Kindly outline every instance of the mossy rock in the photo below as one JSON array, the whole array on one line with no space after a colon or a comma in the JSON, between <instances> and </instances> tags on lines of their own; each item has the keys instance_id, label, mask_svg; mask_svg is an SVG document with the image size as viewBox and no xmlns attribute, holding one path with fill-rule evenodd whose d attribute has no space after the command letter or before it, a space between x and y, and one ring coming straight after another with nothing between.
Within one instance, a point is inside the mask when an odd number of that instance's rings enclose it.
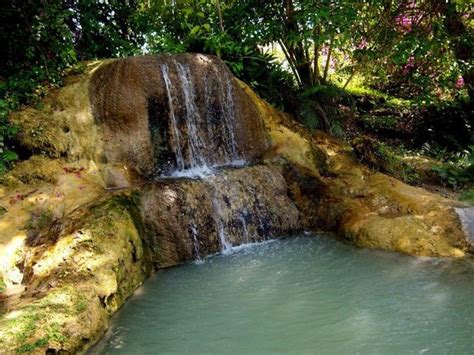
<instances>
[{"instance_id":1,"label":"mossy rock","mask_svg":"<svg viewBox=\"0 0 474 355\"><path fill-rule=\"evenodd\" d=\"M61 237L54 245L32 247L31 252L34 257L26 263L25 268L29 271L27 288L22 297L21 305L10 305L0 320L0 348L5 351L18 352L28 352L65 351L71 353L83 350L92 344L107 328L109 318L124 302L152 271L147 251L143 245L141 238L133 200L125 196L115 196L90 209L89 213L76 223L72 231Z\"/></svg>"}]
</instances>

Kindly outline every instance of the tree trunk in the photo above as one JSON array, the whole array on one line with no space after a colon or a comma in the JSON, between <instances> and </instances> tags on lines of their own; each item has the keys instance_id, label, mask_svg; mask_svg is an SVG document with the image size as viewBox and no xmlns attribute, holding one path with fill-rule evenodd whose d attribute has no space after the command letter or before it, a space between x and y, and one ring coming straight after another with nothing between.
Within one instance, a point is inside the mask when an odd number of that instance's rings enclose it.
<instances>
[{"instance_id":1,"label":"tree trunk","mask_svg":"<svg viewBox=\"0 0 474 355\"><path fill-rule=\"evenodd\" d=\"M320 75L319 64L319 53L320 47L318 43L319 38L320 30L318 26L315 26L315 27L313 31L314 35L313 36L314 48L313 69L313 83L317 85L320 81L321 73Z\"/></svg>"},{"instance_id":2,"label":"tree trunk","mask_svg":"<svg viewBox=\"0 0 474 355\"><path fill-rule=\"evenodd\" d=\"M293 45L283 41L290 57L292 58L293 65L295 66L295 70L297 71L302 89L307 89L311 87L313 83L312 81L311 64L309 58L305 55L308 51L305 51L303 43L301 41ZM299 30L294 18L294 8L292 0L284 0L283 4L285 11L285 22L287 33L292 33L299 34Z\"/></svg>"},{"instance_id":3,"label":"tree trunk","mask_svg":"<svg viewBox=\"0 0 474 355\"><path fill-rule=\"evenodd\" d=\"M293 59L289 53L284 43L280 40L278 40L278 42L287 60L291 70L292 70L294 76L297 83L300 88L303 88L303 85L299 76L298 71L297 73L295 62L294 64Z\"/></svg>"},{"instance_id":4,"label":"tree trunk","mask_svg":"<svg viewBox=\"0 0 474 355\"><path fill-rule=\"evenodd\" d=\"M333 42L333 38L331 38L329 45L329 47L326 62L323 79L323 82L326 83L327 81L328 73L330 62L332 51Z\"/></svg>"},{"instance_id":5,"label":"tree trunk","mask_svg":"<svg viewBox=\"0 0 474 355\"><path fill-rule=\"evenodd\" d=\"M217 13L218 15L220 28L223 33L224 31L224 25L222 15L220 3L220 0L216 0Z\"/></svg>"},{"instance_id":6,"label":"tree trunk","mask_svg":"<svg viewBox=\"0 0 474 355\"><path fill-rule=\"evenodd\" d=\"M346 88L350 82L353 78L356 73L357 70L356 67L354 67L351 73L351 74L345 83L343 87L343 89L347 89Z\"/></svg>"}]
</instances>

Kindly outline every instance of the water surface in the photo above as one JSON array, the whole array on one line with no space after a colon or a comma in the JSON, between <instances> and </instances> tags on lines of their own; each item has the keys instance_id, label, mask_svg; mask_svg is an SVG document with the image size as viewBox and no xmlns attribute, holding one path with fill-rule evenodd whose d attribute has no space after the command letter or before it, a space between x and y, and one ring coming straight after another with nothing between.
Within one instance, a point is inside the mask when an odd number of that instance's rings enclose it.
<instances>
[{"instance_id":1,"label":"water surface","mask_svg":"<svg viewBox=\"0 0 474 355\"><path fill-rule=\"evenodd\" d=\"M113 320L109 332L92 353L142 354L161 353L195 354L199 353L224 354L318 353L325 354L474 354L474 264L472 260L456 261L444 259L411 257L393 253L358 249L320 235L306 235L236 249L231 254L214 256L199 264L188 264L160 271L141 287Z\"/></svg>"}]
</instances>

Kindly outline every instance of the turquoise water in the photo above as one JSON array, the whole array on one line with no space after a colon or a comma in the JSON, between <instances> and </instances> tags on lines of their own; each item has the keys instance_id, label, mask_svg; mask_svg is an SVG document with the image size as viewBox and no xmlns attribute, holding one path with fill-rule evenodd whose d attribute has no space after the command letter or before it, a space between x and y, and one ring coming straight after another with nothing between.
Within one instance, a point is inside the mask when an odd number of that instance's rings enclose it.
<instances>
[{"instance_id":1,"label":"turquoise water","mask_svg":"<svg viewBox=\"0 0 474 355\"><path fill-rule=\"evenodd\" d=\"M212 256L199 264L188 264L160 271L141 287L113 320L111 328L92 353L143 354L199 354L270 354L275 353L298 354L474 354L474 260L457 261L431 258L419 258L378 251L357 249L320 235L306 235L240 248L227 255Z\"/></svg>"}]
</instances>

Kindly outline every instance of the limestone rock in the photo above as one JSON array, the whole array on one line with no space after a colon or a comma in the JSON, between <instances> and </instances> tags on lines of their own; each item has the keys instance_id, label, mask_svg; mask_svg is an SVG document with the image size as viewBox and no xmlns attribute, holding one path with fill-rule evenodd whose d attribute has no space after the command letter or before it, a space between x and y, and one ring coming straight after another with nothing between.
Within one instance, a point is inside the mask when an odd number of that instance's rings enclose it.
<instances>
[{"instance_id":1,"label":"limestone rock","mask_svg":"<svg viewBox=\"0 0 474 355\"><path fill-rule=\"evenodd\" d=\"M286 115L276 110L259 98L245 84L241 83L248 95L252 97L269 134L272 146L267 156L272 159L276 156L283 156L288 164L284 171L291 197L295 201L307 228L321 228L337 232L342 238L359 246L397 251L415 255L428 256L443 256L458 257L474 251L468 237L469 223L463 226L455 208L469 207L460 202L446 199L420 188L412 187L386 175L372 172L358 162L350 147L342 142L321 132L311 134Z\"/></svg>"},{"instance_id":2,"label":"limestone rock","mask_svg":"<svg viewBox=\"0 0 474 355\"><path fill-rule=\"evenodd\" d=\"M189 166L193 149L200 149L208 159L208 165L223 164L225 155L230 143L224 139L228 134L229 124L234 125L233 138L238 143L235 147L239 158L248 161L257 160L267 148L267 141L261 120L256 119L256 110L249 97L245 94L224 64L215 57L201 54L181 54L172 56L166 55L133 57L114 61L98 68L91 79L90 94L94 116L104 132L103 140L105 161L111 163L124 162L146 178L158 173L175 170L176 152L172 148L181 145L185 167ZM196 142L197 148L185 143L193 133L200 139ZM197 132L192 132L187 114L196 122ZM224 110L232 110L232 112L220 112ZM174 118L177 126L172 126ZM230 113L234 117L225 117Z\"/></svg>"},{"instance_id":3,"label":"limestone rock","mask_svg":"<svg viewBox=\"0 0 474 355\"><path fill-rule=\"evenodd\" d=\"M189 179L167 179L147 185L141 192L141 208L145 229L145 237L152 251L153 261L160 267L169 266L219 252L225 242L233 246L245 243L257 242L290 234L300 230L299 213L292 201L288 198L286 183L278 169L271 166L256 165L251 167L221 171L214 176L203 180Z\"/></svg>"}]
</instances>

